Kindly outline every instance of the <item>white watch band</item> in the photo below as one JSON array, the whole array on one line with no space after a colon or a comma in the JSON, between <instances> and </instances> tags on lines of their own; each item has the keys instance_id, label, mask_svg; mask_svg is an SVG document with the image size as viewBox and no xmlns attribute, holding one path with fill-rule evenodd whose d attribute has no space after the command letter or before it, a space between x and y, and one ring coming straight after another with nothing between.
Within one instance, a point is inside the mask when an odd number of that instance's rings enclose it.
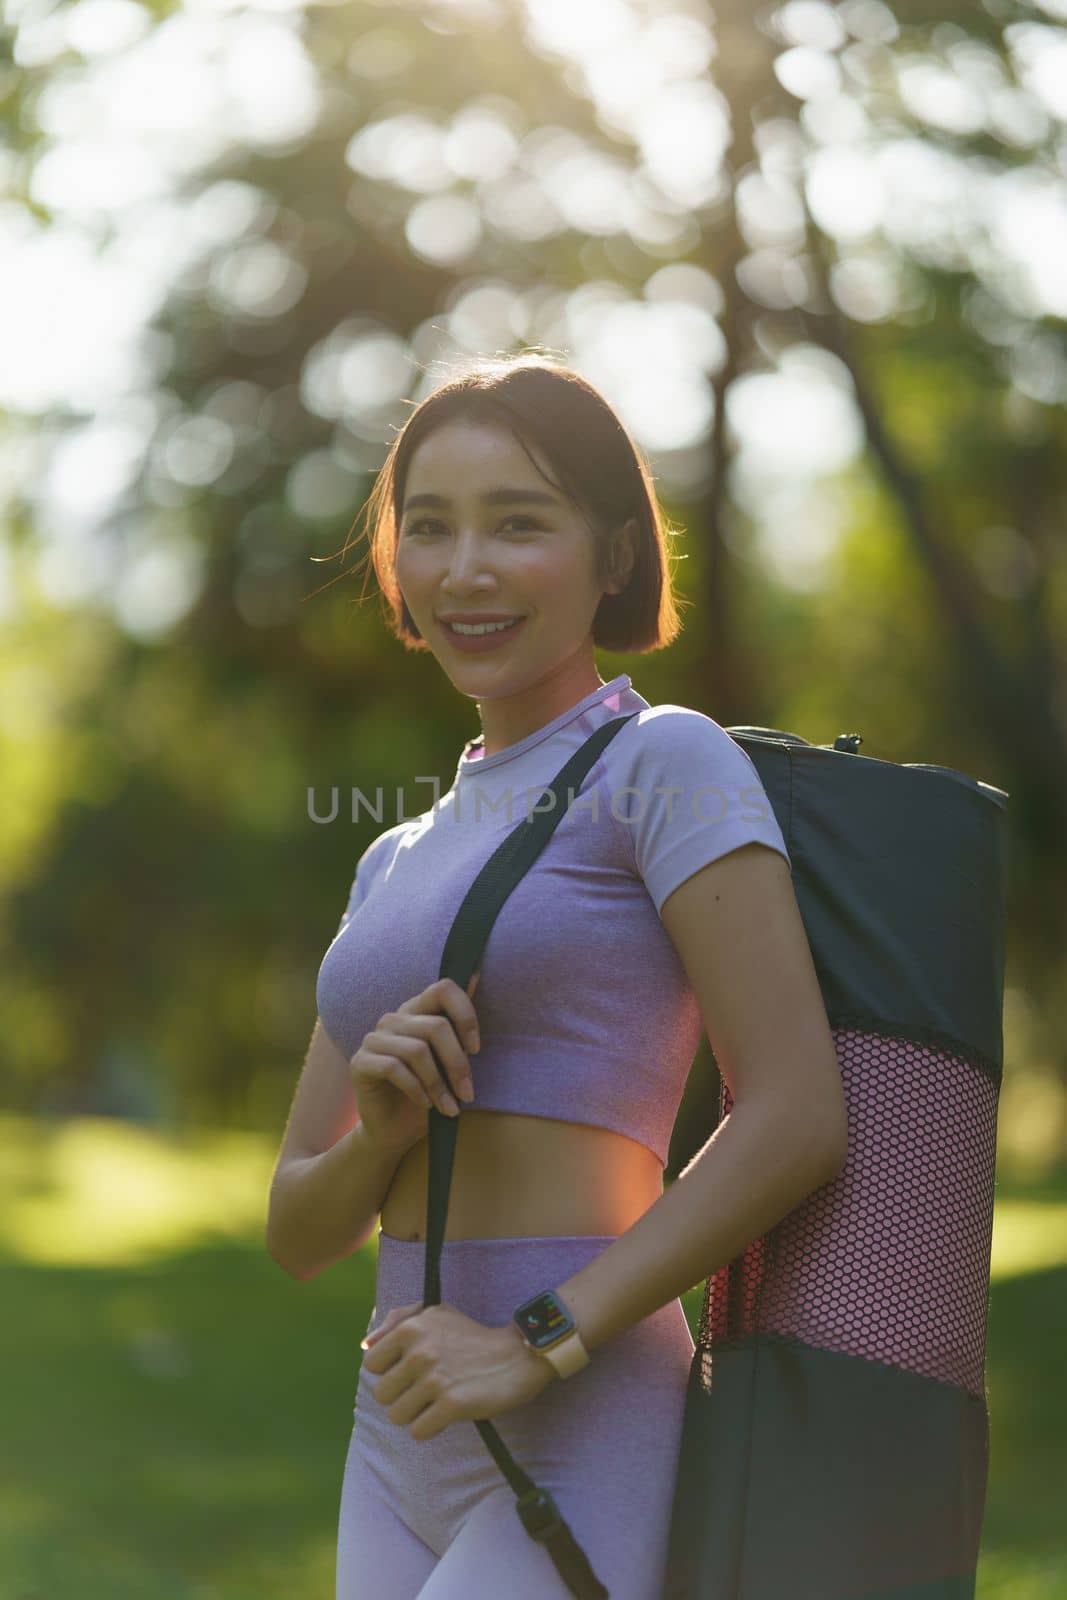
<instances>
[{"instance_id":1,"label":"white watch band","mask_svg":"<svg viewBox=\"0 0 1067 1600\"><path fill-rule=\"evenodd\" d=\"M548 1359L552 1364L561 1378L566 1378L576 1373L589 1364L590 1357L576 1328L552 1348L542 1349L536 1352Z\"/></svg>"}]
</instances>

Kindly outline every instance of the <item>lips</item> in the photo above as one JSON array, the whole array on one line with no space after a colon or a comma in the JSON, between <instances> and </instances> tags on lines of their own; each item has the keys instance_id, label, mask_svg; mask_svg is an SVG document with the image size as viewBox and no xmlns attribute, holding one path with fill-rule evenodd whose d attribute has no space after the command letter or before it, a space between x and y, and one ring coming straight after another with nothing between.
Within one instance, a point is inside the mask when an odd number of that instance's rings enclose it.
<instances>
[{"instance_id":1,"label":"lips","mask_svg":"<svg viewBox=\"0 0 1067 1600\"><path fill-rule=\"evenodd\" d=\"M471 633L459 632L443 619L439 619L439 625L446 634L452 648L461 652L470 654L491 651L502 647L519 633L526 619L523 615L513 618L507 627L494 627L483 633Z\"/></svg>"},{"instance_id":2,"label":"lips","mask_svg":"<svg viewBox=\"0 0 1067 1600\"><path fill-rule=\"evenodd\" d=\"M442 619L443 625L453 631L458 631L460 626L465 629L472 628L487 628L491 632L500 632L524 619L520 615L505 619L486 619L468 623L465 619L457 619L458 625L455 629L452 622ZM466 638L471 634L464 634Z\"/></svg>"},{"instance_id":3,"label":"lips","mask_svg":"<svg viewBox=\"0 0 1067 1600\"><path fill-rule=\"evenodd\" d=\"M521 614L505 615L476 615L467 615L439 616L438 620L448 626L457 623L470 626L484 625L518 621Z\"/></svg>"}]
</instances>

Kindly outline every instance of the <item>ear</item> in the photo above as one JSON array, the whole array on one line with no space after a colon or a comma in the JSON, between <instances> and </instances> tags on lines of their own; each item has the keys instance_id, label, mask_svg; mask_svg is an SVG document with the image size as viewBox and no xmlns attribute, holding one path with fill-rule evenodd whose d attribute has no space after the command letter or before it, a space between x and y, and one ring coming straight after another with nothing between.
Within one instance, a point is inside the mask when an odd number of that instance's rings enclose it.
<instances>
[{"instance_id":1,"label":"ear","mask_svg":"<svg viewBox=\"0 0 1067 1600\"><path fill-rule=\"evenodd\" d=\"M635 565L639 526L636 518L630 518L613 533L611 542L609 568L613 577L608 583L606 592L613 594L620 593L627 587Z\"/></svg>"}]
</instances>

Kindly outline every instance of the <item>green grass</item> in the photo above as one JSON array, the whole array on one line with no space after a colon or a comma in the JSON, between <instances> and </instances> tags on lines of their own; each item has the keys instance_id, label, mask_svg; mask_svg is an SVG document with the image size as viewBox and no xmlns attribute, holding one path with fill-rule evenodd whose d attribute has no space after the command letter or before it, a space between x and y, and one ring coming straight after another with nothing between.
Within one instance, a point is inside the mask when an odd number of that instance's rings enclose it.
<instances>
[{"instance_id":1,"label":"green grass","mask_svg":"<svg viewBox=\"0 0 1067 1600\"><path fill-rule=\"evenodd\" d=\"M336 1513L363 1333L373 1301L375 1246L302 1285L287 1277L264 1253L262 1218L275 1149L255 1136L203 1136L178 1142L121 1124L89 1119L54 1129L0 1117L0 1370L5 1376L0 1434L0 1596L19 1600L332 1600ZM1067 1600L1067 1552L1061 1530L1067 1446L1067 1186L1022 1191L998 1187L988 1343L991 1466L977 1600ZM695 1331L701 1293L694 1289L682 1302Z\"/></svg>"},{"instance_id":2,"label":"green grass","mask_svg":"<svg viewBox=\"0 0 1067 1600\"><path fill-rule=\"evenodd\" d=\"M87 1269L4 1264L6 1318L0 1336L0 1368L6 1375L0 1520L0 1593L12 1600L145 1600L237 1600L242 1597L332 1597L335 1506L348 1436L361 1337L373 1295L373 1261L369 1250L308 1285L291 1281L250 1241L186 1251L155 1267Z\"/></svg>"}]
</instances>

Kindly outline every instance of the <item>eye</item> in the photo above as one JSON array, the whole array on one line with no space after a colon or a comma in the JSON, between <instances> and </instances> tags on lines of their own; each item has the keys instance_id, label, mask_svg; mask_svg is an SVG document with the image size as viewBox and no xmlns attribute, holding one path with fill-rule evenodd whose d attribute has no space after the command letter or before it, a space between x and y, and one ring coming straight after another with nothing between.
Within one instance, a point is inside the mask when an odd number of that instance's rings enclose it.
<instances>
[{"instance_id":1,"label":"eye","mask_svg":"<svg viewBox=\"0 0 1067 1600\"><path fill-rule=\"evenodd\" d=\"M522 527L530 531L538 531L541 525L529 517L519 514L517 514L505 520L501 525L503 527L510 523L517 523Z\"/></svg>"},{"instance_id":2,"label":"eye","mask_svg":"<svg viewBox=\"0 0 1067 1600\"><path fill-rule=\"evenodd\" d=\"M438 519L424 519L410 524L406 531L408 537L423 533L429 534L432 529L438 529L444 526ZM519 513L506 519L500 524L500 528L506 528L509 524L516 523L530 531L539 531L541 525L533 519Z\"/></svg>"}]
</instances>

